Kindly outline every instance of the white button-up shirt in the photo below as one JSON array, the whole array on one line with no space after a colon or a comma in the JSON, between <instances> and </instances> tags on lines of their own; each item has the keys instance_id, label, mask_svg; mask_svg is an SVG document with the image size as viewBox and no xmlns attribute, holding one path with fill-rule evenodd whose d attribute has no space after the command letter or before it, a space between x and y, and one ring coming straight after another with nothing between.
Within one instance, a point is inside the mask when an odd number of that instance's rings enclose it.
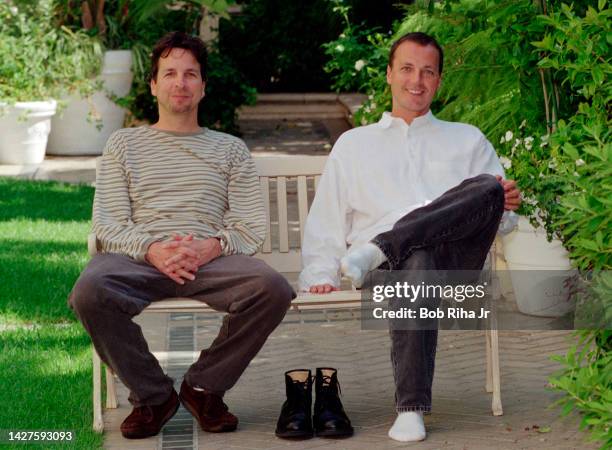
<instances>
[{"instance_id":1,"label":"white button-up shirt","mask_svg":"<svg viewBox=\"0 0 612 450\"><path fill-rule=\"evenodd\" d=\"M504 176L504 171L492 146L479 129L467 124L439 120L429 111L426 115L415 118L409 126L404 120L385 112L378 123L352 129L340 136L329 156L306 222L302 250L303 269L299 278L300 290L307 290L313 285L328 283L336 287L340 284L340 259L346 254L347 246L365 244L380 233L390 230L399 219L411 211L427 204L464 180L485 173ZM500 231L511 231L516 221L516 216L505 211Z\"/></svg>"}]
</instances>

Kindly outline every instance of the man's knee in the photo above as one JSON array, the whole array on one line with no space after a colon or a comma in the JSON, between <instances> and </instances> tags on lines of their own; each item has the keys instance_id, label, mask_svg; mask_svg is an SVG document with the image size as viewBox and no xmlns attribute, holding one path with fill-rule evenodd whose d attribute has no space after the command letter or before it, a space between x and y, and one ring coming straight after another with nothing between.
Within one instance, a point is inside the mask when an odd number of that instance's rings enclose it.
<instances>
[{"instance_id":1,"label":"man's knee","mask_svg":"<svg viewBox=\"0 0 612 450\"><path fill-rule=\"evenodd\" d=\"M69 305L79 317L84 317L95 313L101 305L103 296L101 294L105 287L106 282L104 274L86 269L80 276L76 282L69 296L68 301Z\"/></svg>"},{"instance_id":2,"label":"man's knee","mask_svg":"<svg viewBox=\"0 0 612 450\"><path fill-rule=\"evenodd\" d=\"M258 275L258 287L265 295L267 305L273 309L281 311L284 313L289 307L292 299L296 297L296 293L286 279L277 271L265 265Z\"/></svg>"},{"instance_id":3,"label":"man's knee","mask_svg":"<svg viewBox=\"0 0 612 450\"><path fill-rule=\"evenodd\" d=\"M488 174L480 174L472 179L473 186L476 188L478 195L484 195L493 197L495 202L499 204L503 207L504 193L504 189L500 182L496 178L495 176Z\"/></svg>"}]
</instances>

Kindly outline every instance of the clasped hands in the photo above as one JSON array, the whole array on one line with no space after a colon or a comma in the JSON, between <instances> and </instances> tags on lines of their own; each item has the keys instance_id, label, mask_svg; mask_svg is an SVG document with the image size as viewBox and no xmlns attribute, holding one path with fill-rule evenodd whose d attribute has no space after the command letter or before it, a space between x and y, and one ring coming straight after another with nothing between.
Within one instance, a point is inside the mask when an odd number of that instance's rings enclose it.
<instances>
[{"instance_id":1,"label":"clasped hands","mask_svg":"<svg viewBox=\"0 0 612 450\"><path fill-rule=\"evenodd\" d=\"M200 266L204 265L221 255L221 247L218 238L198 239L194 239L192 234L186 236L174 235L170 240L159 242L155 242L149 246L145 257L146 261L155 267L178 284L183 285L186 280L195 280L195 274Z\"/></svg>"}]
</instances>

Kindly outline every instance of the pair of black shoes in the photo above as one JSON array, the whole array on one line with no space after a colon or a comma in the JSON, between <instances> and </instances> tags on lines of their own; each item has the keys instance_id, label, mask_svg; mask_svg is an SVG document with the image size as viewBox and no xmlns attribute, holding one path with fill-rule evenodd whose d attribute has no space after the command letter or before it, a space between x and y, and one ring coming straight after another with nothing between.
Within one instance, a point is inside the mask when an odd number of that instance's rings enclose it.
<instances>
[{"instance_id":1,"label":"pair of black shoes","mask_svg":"<svg viewBox=\"0 0 612 450\"><path fill-rule=\"evenodd\" d=\"M282 407L275 432L276 436L283 438L309 438L313 435L327 437L347 437L353 435L353 428L344 410L339 397L339 387L336 368L316 368L315 389L316 397L313 414L311 414L312 394L312 383L311 371L307 369L292 370L285 373L286 392L287 398Z\"/></svg>"}]
</instances>

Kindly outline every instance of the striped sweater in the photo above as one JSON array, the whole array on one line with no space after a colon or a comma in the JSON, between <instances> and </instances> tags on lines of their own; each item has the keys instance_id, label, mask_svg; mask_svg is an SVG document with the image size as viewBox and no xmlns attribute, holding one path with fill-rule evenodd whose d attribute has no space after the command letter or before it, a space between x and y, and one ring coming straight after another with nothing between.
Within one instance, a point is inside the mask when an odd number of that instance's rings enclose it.
<instances>
[{"instance_id":1,"label":"striped sweater","mask_svg":"<svg viewBox=\"0 0 612 450\"><path fill-rule=\"evenodd\" d=\"M124 254L142 262L150 244L171 237L173 233L191 234L200 239L219 236L223 255L255 253L263 241L266 229L266 219L256 169L248 149L242 140L227 134L207 129L197 133L178 133L161 131L145 126L118 130L109 138L103 153L96 180L96 189L93 208L93 230L101 244L102 251Z\"/></svg>"}]
</instances>

